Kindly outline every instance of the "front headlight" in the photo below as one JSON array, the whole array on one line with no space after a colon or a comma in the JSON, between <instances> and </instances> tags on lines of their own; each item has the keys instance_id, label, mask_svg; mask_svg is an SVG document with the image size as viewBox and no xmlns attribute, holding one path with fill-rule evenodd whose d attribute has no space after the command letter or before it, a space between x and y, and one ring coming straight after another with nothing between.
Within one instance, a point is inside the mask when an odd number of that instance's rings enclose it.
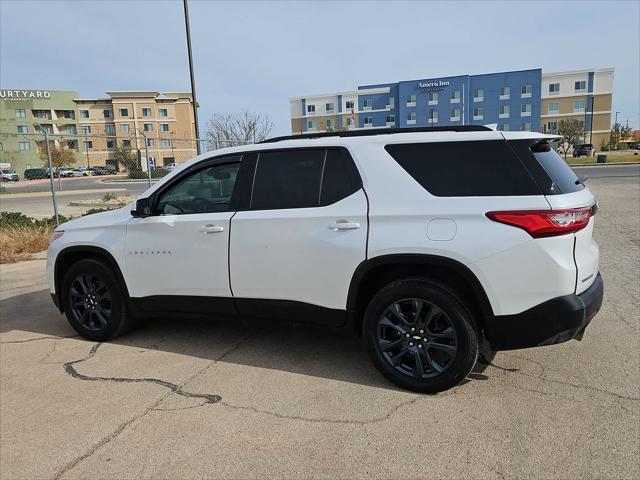
<instances>
[{"instance_id":1,"label":"front headlight","mask_svg":"<svg viewBox=\"0 0 640 480\"><path fill-rule=\"evenodd\" d=\"M63 236L64 235L64 231L54 231L49 240L49 245L55 241L57 239Z\"/></svg>"}]
</instances>

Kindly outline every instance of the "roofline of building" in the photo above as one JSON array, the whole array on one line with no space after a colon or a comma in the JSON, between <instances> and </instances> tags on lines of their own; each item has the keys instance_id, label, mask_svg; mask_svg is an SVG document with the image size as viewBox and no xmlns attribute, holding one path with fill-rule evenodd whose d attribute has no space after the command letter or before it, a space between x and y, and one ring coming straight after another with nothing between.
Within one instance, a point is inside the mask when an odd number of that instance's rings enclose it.
<instances>
[{"instance_id":1,"label":"roofline of building","mask_svg":"<svg viewBox=\"0 0 640 480\"><path fill-rule=\"evenodd\" d=\"M297 100L319 98L335 96L355 95L366 94L387 93L390 91L390 87L383 87L379 88L375 88L362 90L354 90L323 94L312 95L292 97L289 98L290 101L295 101Z\"/></svg>"},{"instance_id":2,"label":"roofline of building","mask_svg":"<svg viewBox=\"0 0 640 480\"><path fill-rule=\"evenodd\" d=\"M596 73L606 73L615 71L615 67L606 67L608 68L592 69L583 69L577 70L556 72L544 73L543 72L542 77L566 76L593 72Z\"/></svg>"},{"instance_id":3,"label":"roofline of building","mask_svg":"<svg viewBox=\"0 0 640 480\"><path fill-rule=\"evenodd\" d=\"M104 92L108 95L113 98L117 98L142 97L156 97L160 95L160 92L156 91L138 90L128 90L124 91L110 91Z\"/></svg>"}]
</instances>

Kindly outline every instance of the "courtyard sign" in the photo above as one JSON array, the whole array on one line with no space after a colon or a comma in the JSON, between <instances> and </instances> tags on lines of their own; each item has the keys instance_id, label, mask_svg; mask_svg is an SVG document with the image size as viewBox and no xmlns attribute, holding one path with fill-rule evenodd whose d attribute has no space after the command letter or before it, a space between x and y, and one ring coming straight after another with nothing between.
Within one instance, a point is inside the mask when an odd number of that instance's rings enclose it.
<instances>
[{"instance_id":1,"label":"courtyard sign","mask_svg":"<svg viewBox=\"0 0 640 480\"><path fill-rule=\"evenodd\" d=\"M450 82L447 80L437 80L433 81L424 81L418 82L418 88L429 90L439 90L443 89L448 86Z\"/></svg>"},{"instance_id":2,"label":"courtyard sign","mask_svg":"<svg viewBox=\"0 0 640 480\"><path fill-rule=\"evenodd\" d=\"M15 100L20 101L32 99L49 99L51 95L50 91L34 90L8 90L0 90L0 99L7 100Z\"/></svg>"}]
</instances>

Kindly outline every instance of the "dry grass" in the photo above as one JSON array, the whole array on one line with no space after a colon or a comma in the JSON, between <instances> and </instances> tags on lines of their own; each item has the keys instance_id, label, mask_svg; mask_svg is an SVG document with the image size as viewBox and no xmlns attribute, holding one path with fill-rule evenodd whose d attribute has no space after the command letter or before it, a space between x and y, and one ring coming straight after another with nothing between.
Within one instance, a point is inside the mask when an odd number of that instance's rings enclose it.
<instances>
[{"instance_id":1,"label":"dry grass","mask_svg":"<svg viewBox=\"0 0 640 480\"><path fill-rule=\"evenodd\" d=\"M34 226L32 227L2 228L0 231L0 264L13 263L31 258L31 254L46 250L48 246L49 239L55 227L43 226Z\"/></svg>"}]
</instances>

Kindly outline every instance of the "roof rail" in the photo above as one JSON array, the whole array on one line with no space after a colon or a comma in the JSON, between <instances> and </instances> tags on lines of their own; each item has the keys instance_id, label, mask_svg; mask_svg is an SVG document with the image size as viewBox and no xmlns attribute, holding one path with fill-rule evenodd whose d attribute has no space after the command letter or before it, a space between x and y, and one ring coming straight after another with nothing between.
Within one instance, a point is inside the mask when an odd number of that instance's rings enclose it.
<instances>
[{"instance_id":1,"label":"roof rail","mask_svg":"<svg viewBox=\"0 0 640 480\"><path fill-rule=\"evenodd\" d=\"M286 140L308 139L330 137L354 137L380 135L403 133L438 132L464 132L493 131L489 127L481 125L464 125L460 126L447 126L429 127L407 128L391 128L369 129L364 129L344 131L324 132L301 134L269 138L257 143L271 143Z\"/></svg>"}]
</instances>

